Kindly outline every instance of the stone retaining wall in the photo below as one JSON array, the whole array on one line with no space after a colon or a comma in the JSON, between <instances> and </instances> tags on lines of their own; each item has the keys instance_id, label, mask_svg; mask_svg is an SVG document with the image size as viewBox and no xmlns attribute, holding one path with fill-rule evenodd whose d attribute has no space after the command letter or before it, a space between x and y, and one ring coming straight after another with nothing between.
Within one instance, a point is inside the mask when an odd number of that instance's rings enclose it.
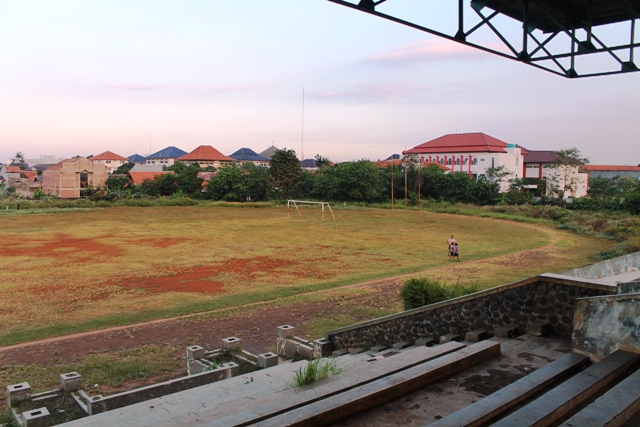
<instances>
[{"instance_id":1,"label":"stone retaining wall","mask_svg":"<svg viewBox=\"0 0 640 427\"><path fill-rule=\"evenodd\" d=\"M549 321L552 333L570 338L572 331L574 306L577 298L616 294L616 286L593 282L583 279L552 274L545 274L536 277L486 290L473 294L334 330L327 333L327 339L333 343L333 350L354 347L362 347L367 348L378 345L390 345L402 341L413 343L418 338L433 338L437 341L440 336L451 334L463 335L467 332L477 329L492 330L499 326L513 326L524 334L527 324L533 321Z\"/></svg>"}]
</instances>

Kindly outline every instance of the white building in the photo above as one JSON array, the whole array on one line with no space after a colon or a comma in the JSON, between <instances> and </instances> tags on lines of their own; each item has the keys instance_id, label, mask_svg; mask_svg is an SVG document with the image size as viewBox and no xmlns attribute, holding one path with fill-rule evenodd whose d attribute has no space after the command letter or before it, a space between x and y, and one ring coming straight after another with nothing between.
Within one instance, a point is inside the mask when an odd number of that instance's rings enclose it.
<instances>
[{"instance_id":1,"label":"white building","mask_svg":"<svg viewBox=\"0 0 640 427\"><path fill-rule=\"evenodd\" d=\"M111 174L117 169L121 166L129 162L128 159L115 153L108 151L97 155L90 158L89 160L95 163L106 165L107 173Z\"/></svg>"},{"instance_id":2,"label":"white building","mask_svg":"<svg viewBox=\"0 0 640 427\"><path fill-rule=\"evenodd\" d=\"M466 133L462 134L449 134L424 143L404 152L403 155L416 154L425 162L435 162L452 169L453 172L463 172L475 177L485 176L488 168L504 166L504 170L510 174L501 183L501 192L509 189L508 179L523 178L523 155L529 151L513 144L509 144L483 133Z\"/></svg>"}]
</instances>

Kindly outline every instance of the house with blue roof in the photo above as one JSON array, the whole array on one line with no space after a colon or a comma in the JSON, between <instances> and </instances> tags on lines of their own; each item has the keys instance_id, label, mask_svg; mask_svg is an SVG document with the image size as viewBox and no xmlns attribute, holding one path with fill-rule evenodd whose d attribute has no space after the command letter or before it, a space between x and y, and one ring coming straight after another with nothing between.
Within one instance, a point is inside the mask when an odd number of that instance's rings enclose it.
<instances>
[{"instance_id":1,"label":"house with blue roof","mask_svg":"<svg viewBox=\"0 0 640 427\"><path fill-rule=\"evenodd\" d=\"M261 166L268 167L270 161L269 159L258 154L250 148L241 148L229 156L234 159L240 164L249 163L249 162L253 163L257 166Z\"/></svg>"},{"instance_id":2,"label":"house with blue roof","mask_svg":"<svg viewBox=\"0 0 640 427\"><path fill-rule=\"evenodd\" d=\"M136 153L128 157L128 161L131 163L138 164L145 164L146 162L146 158Z\"/></svg>"},{"instance_id":3,"label":"house with blue roof","mask_svg":"<svg viewBox=\"0 0 640 427\"><path fill-rule=\"evenodd\" d=\"M169 146L153 154L149 155L146 159L146 164L160 164L164 166L172 166L175 162L177 158L183 156L188 153L174 146Z\"/></svg>"}]
</instances>

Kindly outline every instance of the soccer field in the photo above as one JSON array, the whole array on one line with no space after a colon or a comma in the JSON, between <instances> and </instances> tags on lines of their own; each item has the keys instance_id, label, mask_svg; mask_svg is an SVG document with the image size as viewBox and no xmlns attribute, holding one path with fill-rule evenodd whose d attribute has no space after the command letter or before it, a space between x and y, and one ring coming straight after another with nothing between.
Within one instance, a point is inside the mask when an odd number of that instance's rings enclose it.
<instances>
[{"instance_id":1,"label":"soccer field","mask_svg":"<svg viewBox=\"0 0 640 427\"><path fill-rule=\"evenodd\" d=\"M476 283L488 287L544 272L558 271L592 262L594 254L611 243L559 230L547 224L520 223L482 218L411 211L371 209L335 211L337 220L321 220L320 210L302 209L303 216L287 218L285 208L250 208L212 207L204 205L195 207L117 208L51 214L1 216L3 234L0 252L0 345L60 334L134 323L158 318L278 299L293 295L319 292L376 279L414 273L435 276L452 283ZM447 259L445 242L452 233L460 243L461 263L452 263Z\"/></svg>"}]
</instances>

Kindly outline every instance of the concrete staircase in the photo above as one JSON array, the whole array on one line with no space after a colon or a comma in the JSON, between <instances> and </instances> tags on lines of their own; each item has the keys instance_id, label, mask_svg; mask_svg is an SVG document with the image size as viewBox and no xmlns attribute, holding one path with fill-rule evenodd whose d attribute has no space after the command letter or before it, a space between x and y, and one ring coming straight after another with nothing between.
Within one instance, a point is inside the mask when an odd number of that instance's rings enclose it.
<instances>
[{"instance_id":1,"label":"concrete staircase","mask_svg":"<svg viewBox=\"0 0 640 427\"><path fill-rule=\"evenodd\" d=\"M210 426L281 425L321 425L396 398L415 389L436 381L500 354L500 343L485 341L468 346L454 341L433 347L411 347L403 349L393 349L343 356L333 359L341 373L302 387L295 387L293 380L294 372L309 363L305 361L289 363L203 386L67 423L66 426L140 426L173 425Z\"/></svg>"},{"instance_id":2,"label":"concrete staircase","mask_svg":"<svg viewBox=\"0 0 640 427\"><path fill-rule=\"evenodd\" d=\"M577 374L576 372L590 361L587 357L576 354L569 354L557 360L483 399L433 423L430 427L459 426L484 426L489 425L498 427L553 426L595 427L600 426L621 426L640 410L640 354L619 350ZM514 407L535 398L514 411L509 413ZM564 381L560 382L569 375L574 375Z\"/></svg>"}]
</instances>

